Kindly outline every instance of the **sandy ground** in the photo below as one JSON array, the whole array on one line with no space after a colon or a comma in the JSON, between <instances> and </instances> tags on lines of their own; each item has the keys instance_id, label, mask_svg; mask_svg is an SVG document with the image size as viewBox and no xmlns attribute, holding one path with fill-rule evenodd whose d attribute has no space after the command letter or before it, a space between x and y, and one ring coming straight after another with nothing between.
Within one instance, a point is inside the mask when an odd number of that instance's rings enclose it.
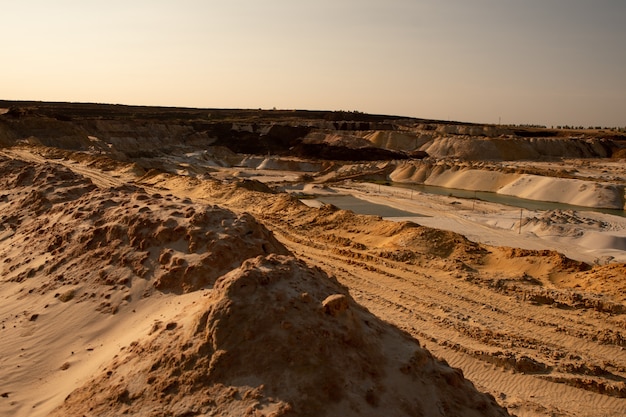
<instances>
[{"instance_id":1,"label":"sandy ground","mask_svg":"<svg viewBox=\"0 0 626 417\"><path fill-rule=\"evenodd\" d=\"M417 213L418 217L386 217L387 219L397 221L412 221L425 226L452 231L461 234L474 241L496 246L512 246L520 248L537 250L552 249L564 254L570 258L590 263L605 263L609 260L617 262L626 262L626 218L619 216L588 211L551 212L520 209L500 204L413 192L394 187L364 183L336 187L337 192L346 193L371 202Z\"/></svg>"},{"instance_id":2,"label":"sandy ground","mask_svg":"<svg viewBox=\"0 0 626 417\"><path fill-rule=\"evenodd\" d=\"M491 393L518 416L560 415L595 416L619 414L625 405L622 394L605 395L606 390L590 388L598 383L593 371L599 362L616 366L609 383L624 387L623 317L566 303L562 305L553 298L589 297L620 303L624 301L624 268L619 262L587 272L567 269L566 262L551 250L566 252L576 259L605 263L610 260L624 259L624 251L614 247L601 248L588 241L587 245L575 245L577 233L567 229L588 223L600 243L606 236L621 235L624 223L621 217L589 213L566 216L556 214L555 221L545 220L548 225L557 223L552 233L533 233L529 220L540 213L527 213L519 234L519 211L506 206L424 195L419 199L384 186L350 183L335 187L303 187L304 194L347 193L376 203L419 213L419 217L408 219L420 224L461 232L477 242L505 247L484 258L468 272L448 247L423 260L410 250L398 259L389 253L413 248L411 243L393 241L380 220L361 228L340 217L318 227L310 226L316 219L283 211L273 214L264 203L255 208L254 203L234 197L223 200L227 206L257 213L287 247L301 257L333 274L350 289L357 301L379 316L406 330L426 343L429 349L464 370L479 387ZM206 186L185 181L155 179L146 183L174 189L196 198L210 198ZM545 364L532 371L523 368L525 362ZM607 222L600 228L593 225L594 218ZM536 251L517 251L506 247L532 249ZM533 282L529 287L516 285L522 282ZM437 236L427 243L436 246ZM598 335L609 335L603 342ZM255 171L258 180L263 173Z\"/></svg>"},{"instance_id":3,"label":"sandy ground","mask_svg":"<svg viewBox=\"0 0 626 417\"><path fill-rule=\"evenodd\" d=\"M520 210L496 204L420 194L391 187L346 182L329 187L288 185L292 191L311 195L346 194L417 215L384 219L371 216L359 216L327 206L309 207L281 194L256 192L257 185L193 178L159 174L138 178L127 166L106 171L68 159L48 160L62 165L105 188L132 183L152 193L169 194L201 204L216 204L240 214L247 212L263 223L288 250L311 266L317 266L346 286L356 301L372 313L417 338L429 351L456 367L481 390L490 393L513 414L520 416L618 416L626 409L626 277L624 240L626 223L622 217L587 212L523 212L520 230ZM1 315L3 327L0 415L46 415L69 391L80 386L142 334L147 334L156 321L167 323L187 311L197 311L202 291L180 298L165 293L158 305L135 297L114 316L93 315L92 305L85 302L72 311L51 292L46 298L25 297L17 282L3 282ZM86 318L62 338L47 316L70 324L83 314ZM42 162L47 159L26 149L2 152L10 157ZM251 170L217 170L214 178L251 178ZM268 171L267 183L297 178L296 174ZM4 227L0 240L11 239L11 231ZM44 258L32 262L46 263Z\"/></svg>"}]
</instances>

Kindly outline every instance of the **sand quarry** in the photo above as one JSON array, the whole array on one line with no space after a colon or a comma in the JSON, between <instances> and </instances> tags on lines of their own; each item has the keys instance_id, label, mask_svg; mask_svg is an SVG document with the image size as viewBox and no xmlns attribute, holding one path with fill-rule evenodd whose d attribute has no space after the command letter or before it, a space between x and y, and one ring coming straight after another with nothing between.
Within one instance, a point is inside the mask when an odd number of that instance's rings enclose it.
<instances>
[{"instance_id":1,"label":"sand quarry","mask_svg":"<svg viewBox=\"0 0 626 417\"><path fill-rule=\"evenodd\" d=\"M318 121L314 131L301 129L301 150L312 151L309 145L395 151L427 152L426 159L349 161L237 152L213 140L208 130L190 132L186 123L121 122L118 116L73 115L71 120L30 112L7 111L0 118L0 393L1 416L245 416L621 416L626 408L626 221L623 215L626 172L623 161L601 139L560 138L548 151L542 140L506 136L494 127L414 125L413 129L386 126L380 121L344 126ZM396 185L421 184L569 204L560 208L526 209L479 199L433 194ZM168 135L188 138L159 153L144 149L144 136L155 142ZM230 126L233 143L259 128L243 123ZM565 153L567 157L537 158L549 152ZM343 210L340 206L357 202L359 209ZM507 151L524 158L506 158ZM358 214L363 207L375 214Z\"/></svg>"}]
</instances>

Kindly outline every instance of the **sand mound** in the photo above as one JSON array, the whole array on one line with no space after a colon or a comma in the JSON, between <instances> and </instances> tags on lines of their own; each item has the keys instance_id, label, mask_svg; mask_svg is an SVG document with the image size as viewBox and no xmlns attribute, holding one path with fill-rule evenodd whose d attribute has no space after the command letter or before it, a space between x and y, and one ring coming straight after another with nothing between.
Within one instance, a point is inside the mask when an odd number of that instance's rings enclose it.
<instances>
[{"instance_id":1,"label":"sand mound","mask_svg":"<svg viewBox=\"0 0 626 417\"><path fill-rule=\"evenodd\" d=\"M537 175L491 167L469 167L464 163L410 161L400 163L394 167L390 168L389 179L395 182L408 183L417 183L442 187L459 189L492 192L532 200L562 203L587 207L615 209L622 210L625 206L623 185L610 182L601 182L594 179L566 178L555 177L555 172L550 176ZM369 170L369 166L363 165L362 170Z\"/></svg>"},{"instance_id":2,"label":"sand mound","mask_svg":"<svg viewBox=\"0 0 626 417\"><path fill-rule=\"evenodd\" d=\"M320 132L311 132L303 139L303 143L308 144L318 144L323 143L332 146L354 148L365 148L371 146L371 142L357 135L344 133L340 133L332 132L334 133Z\"/></svg>"},{"instance_id":3,"label":"sand mound","mask_svg":"<svg viewBox=\"0 0 626 417\"><path fill-rule=\"evenodd\" d=\"M459 371L437 361L410 337L381 322L353 301L346 290L319 270L309 268L292 257L272 256L253 259L218 280L213 293L196 315L192 324L185 326L172 322L162 328L150 339L132 346L124 355L110 364L92 381L70 395L64 404L53 415L77 415L83 413L97 415L205 415L342 416L415 415L481 416L507 415L490 397L476 392Z\"/></svg>"},{"instance_id":4,"label":"sand mound","mask_svg":"<svg viewBox=\"0 0 626 417\"><path fill-rule=\"evenodd\" d=\"M624 186L571 179L545 177L534 175L522 175L516 180L499 189L498 193L534 200L560 202L581 206L620 209L624 208Z\"/></svg>"},{"instance_id":5,"label":"sand mound","mask_svg":"<svg viewBox=\"0 0 626 417\"><path fill-rule=\"evenodd\" d=\"M417 149L432 139L432 135L419 135L409 134L408 132L386 131L375 131L363 136L375 146L387 149L406 151L412 151Z\"/></svg>"},{"instance_id":6,"label":"sand mound","mask_svg":"<svg viewBox=\"0 0 626 417\"><path fill-rule=\"evenodd\" d=\"M576 243L582 247L597 250L599 249L621 251L626 251L626 237L623 231L609 221L602 220L602 218L591 218L580 215L577 211L567 210L550 210L544 212L537 216L525 218L522 223L526 230L530 231L539 236L545 235L552 236L558 236L560 240L572 239L576 239Z\"/></svg>"},{"instance_id":7,"label":"sand mound","mask_svg":"<svg viewBox=\"0 0 626 417\"><path fill-rule=\"evenodd\" d=\"M184 292L203 287L249 258L268 253L288 253L271 235L249 215L238 215L220 208L197 205L168 196L147 193L141 189L129 186L104 191L97 189L87 181L57 166L35 167L11 160L4 169L14 169L22 165L18 173L4 180L12 188L2 211L3 220L13 227L13 234L4 250L7 280L21 281L40 271L53 279L45 285L50 290L60 286L79 285L86 281L127 283L136 277L154 281L155 288ZM79 264L85 271L84 276L70 280L64 277ZM51 183L40 184L48 176L54 179Z\"/></svg>"},{"instance_id":8,"label":"sand mound","mask_svg":"<svg viewBox=\"0 0 626 417\"><path fill-rule=\"evenodd\" d=\"M439 158L459 158L469 160L524 160L550 158L581 158L608 157L611 153L606 144L601 139L545 138L498 138L470 136L441 136L421 146L421 150L426 151L429 155Z\"/></svg>"},{"instance_id":9,"label":"sand mound","mask_svg":"<svg viewBox=\"0 0 626 417\"><path fill-rule=\"evenodd\" d=\"M581 287L588 291L592 291L597 293L610 295L616 300L622 303L626 301L626 264L613 264L595 267L594 269L578 275L574 284Z\"/></svg>"}]
</instances>

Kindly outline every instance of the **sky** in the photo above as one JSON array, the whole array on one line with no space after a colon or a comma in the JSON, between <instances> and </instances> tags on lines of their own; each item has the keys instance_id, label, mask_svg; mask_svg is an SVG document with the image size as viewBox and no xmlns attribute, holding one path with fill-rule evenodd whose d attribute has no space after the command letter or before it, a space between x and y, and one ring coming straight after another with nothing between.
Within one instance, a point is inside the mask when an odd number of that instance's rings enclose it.
<instances>
[{"instance_id":1,"label":"sky","mask_svg":"<svg viewBox=\"0 0 626 417\"><path fill-rule=\"evenodd\" d=\"M213 108L262 108L359 111L369 113L482 123L626 127L626 0L319 0L306 2L294 0L0 0L0 99L85 102Z\"/></svg>"}]
</instances>

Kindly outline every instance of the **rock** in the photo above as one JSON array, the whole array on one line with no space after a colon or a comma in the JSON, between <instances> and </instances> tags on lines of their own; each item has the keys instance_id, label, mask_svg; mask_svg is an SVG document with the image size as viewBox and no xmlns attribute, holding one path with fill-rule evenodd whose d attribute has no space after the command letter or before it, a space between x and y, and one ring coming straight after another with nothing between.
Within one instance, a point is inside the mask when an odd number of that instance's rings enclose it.
<instances>
[{"instance_id":1,"label":"rock","mask_svg":"<svg viewBox=\"0 0 626 417\"><path fill-rule=\"evenodd\" d=\"M322 306L325 313L334 317L338 316L349 308L348 301L345 295L341 294L332 294L322 301Z\"/></svg>"}]
</instances>

